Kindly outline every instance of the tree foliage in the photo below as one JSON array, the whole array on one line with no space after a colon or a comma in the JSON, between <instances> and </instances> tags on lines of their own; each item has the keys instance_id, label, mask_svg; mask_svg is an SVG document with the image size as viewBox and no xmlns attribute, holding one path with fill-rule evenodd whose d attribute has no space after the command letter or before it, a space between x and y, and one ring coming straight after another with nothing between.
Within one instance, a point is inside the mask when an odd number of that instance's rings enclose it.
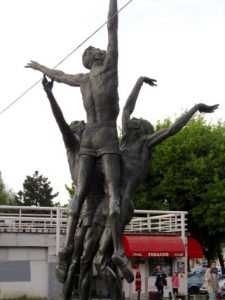
<instances>
[{"instance_id":1,"label":"tree foliage","mask_svg":"<svg viewBox=\"0 0 225 300\"><path fill-rule=\"evenodd\" d=\"M15 196L12 191L8 190L6 189L8 188L6 188L1 175L1 171L0 173L0 205L11 205L15 204Z\"/></svg>"},{"instance_id":2,"label":"tree foliage","mask_svg":"<svg viewBox=\"0 0 225 300\"><path fill-rule=\"evenodd\" d=\"M146 206L141 208L154 209L158 209L159 203L166 208L173 210L179 210L188 211L188 218L189 230L201 243L204 249L207 259L216 258L216 250L220 244L225 238L225 207L224 203L225 195L225 124L220 122L215 125L207 124L203 117L201 116L191 120L181 131L174 136L169 138L154 149L150 171L147 179L144 185L148 187L143 191L138 193L135 200L135 207L138 207L139 203L146 203ZM161 123L157 123L157 129L170 126L172 122L168 119Z\"/></svg>"},{"instance_id":3,"label":"tree foliage","mask_svg":"<svg viewBox=\"0 0 225 300\"><path fill-rule=\"evenodd\" d=\"M75 194L76 188L74 183L72 182L70 185L70 186L66 184L65 183L65 188L67 192L69 197L68 199L68 203L67 203L62 206L67 207L69 205L70 205L71 202Z\"/></svg>"},{"instance_id":4,"label":"tree foliage","mask_svg":"<svg viewBox=\"0 0 225 300\"><path fill-rule=\"evenodd\" d=\"M23 187L23 191L19 191L17 194L17 200L18 204L26 206L43 206L47 207L50 206L50 207L54 205L53 200L54 198L58 196L58 192L54 194L53 193L53 188L51 187L51 183L47 180L49 179L43 176L44 175L39 175L39 171L35 171L33 175L34 176L26 176L26 179L24 180Z\"/></svg>"},{"instance_id":5,"label":"tree foliage","mask_svg":"<svg viewBox=\"0 0 225 300\"><path fill-rule=\"evenodd\" d=\"M76 187L75 189L75 184L72 182L70 186L69 186L65 184L66 191L68 192L69 198L70 200L69 201L72 199L75 193Z\"/></svg>"}]
</instances>

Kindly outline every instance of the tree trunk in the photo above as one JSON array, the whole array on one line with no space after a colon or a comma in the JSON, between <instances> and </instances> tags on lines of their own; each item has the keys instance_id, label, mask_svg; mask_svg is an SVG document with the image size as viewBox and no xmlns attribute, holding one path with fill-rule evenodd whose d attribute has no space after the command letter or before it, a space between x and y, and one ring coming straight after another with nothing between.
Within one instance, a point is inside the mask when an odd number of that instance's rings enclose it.
<instances>
[{"instance_id":1,"label":"tree trunk","mask_svg":"<svg viewBox=\"0 0 225 300\"><path fill-rule=\"evenodd\" d=\"M218 245L217 248L217 255L220 263L221 269L222 274L225 274L225 268L224 264L223 255L221 249L222 251L221 246L222 245Z\"/></svg>"}]
</instances>

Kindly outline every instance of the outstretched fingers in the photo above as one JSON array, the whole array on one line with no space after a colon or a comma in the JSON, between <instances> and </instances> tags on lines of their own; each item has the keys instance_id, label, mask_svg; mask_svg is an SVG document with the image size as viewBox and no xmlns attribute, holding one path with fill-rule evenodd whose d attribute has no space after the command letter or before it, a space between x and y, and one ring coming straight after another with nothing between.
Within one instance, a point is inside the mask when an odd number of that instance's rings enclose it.
<instances>
[{"instance_id":1,"label":"outstretched fingers","mask_svg":"<svg viewBox=\"0 0 225 300\"><path fill-rule=\"evenodd\" d=\"M157 80L146 77L144 77L144 82L152 86L158 86L156 84Z\"/></svg>"},{"instance_id":2,"label":"outstretched fingers","mask_svg":"<svg viewBox=\"0 0 225 300\"><path fill-rule=\"evenodd\" d=\"M31 60L29 63L28 62L26 66L25 64L25 68L34 68L34 66L38 63L35 61Z\"/></svg>"},{"instance_id":3,"label":"outstretched fingers","mask_svg":"<svg viewBox=\"0 0 225 300\"><path fill-rule=\"evenodd\" d=\"M213 113L217 108L218 110L219 104L217 104L210 106L204 104L200 104L199 111L200 112L209 113Z\"/></svg>"},{"instance_id":4,"label":"outstretched fingers","mask_svg":"<svg viewBox=\"0 0 225 300\"><path fill-rule=\"evenodd\" d=\"M217 105L208 106L208 111L205 112L211 113L215 111L217 108L218 110L219 104L215 104Z\"/></svg>"}]
</instances>

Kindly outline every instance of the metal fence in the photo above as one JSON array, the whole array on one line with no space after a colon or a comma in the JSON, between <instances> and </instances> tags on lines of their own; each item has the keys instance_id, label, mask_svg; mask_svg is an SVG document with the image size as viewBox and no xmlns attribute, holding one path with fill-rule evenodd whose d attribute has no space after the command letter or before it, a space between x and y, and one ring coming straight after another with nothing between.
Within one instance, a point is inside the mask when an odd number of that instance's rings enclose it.
<instances>
[{"instance_id":1,"label":"metal fence","mask_svg":"<svg viewBox=\"0 0 225 300\"><path fill-rule=\"evenodd\" d=\"M60 235L66 233L67 217L67 208L63 207L38 207L16 206L10 206L0 205L0 232L18 232L41 233L51 233L56 234L56 245L57 253L59 249ZM186 217L187 213L182 211L164 211L142 210L134 210L134 216L129 225L126 226L125 231L130 232L140 232L163 233L168 233L177 234L184 238L187 225Z\"/></svg>"}]
</instances>

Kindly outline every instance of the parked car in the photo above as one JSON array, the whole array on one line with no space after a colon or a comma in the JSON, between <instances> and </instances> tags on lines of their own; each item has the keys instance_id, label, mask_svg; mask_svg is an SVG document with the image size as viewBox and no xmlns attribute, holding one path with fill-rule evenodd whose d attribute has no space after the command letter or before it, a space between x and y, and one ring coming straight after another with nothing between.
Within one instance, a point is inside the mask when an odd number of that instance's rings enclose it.
<instances>
[{"instance_id":1,"label":"parked car","mask_svg":"<svg viewBox=\"0 0 225 300\"><path fill-rule=\"evenodd\" d=\"M218 271L218 275L221 276L222 276L222 273L221 266L216 266L216 267Z\"/></svg>"},{"instance_id":2,"label":"parked car","mask_svg":"<svg viewBox=\"0 0 225 300\"><path fill-rule=\"evenodd\" d=\"M219 277L219 283L221 295L222 298L225 299L225 275L223 275ZM207 289L206 291L205 283L200 287L199 292L201 294L207 294Z\"/></svg>"},{"instance_id":3,"label":"parked car","mask_svg":"<svg viewBox=\"0 0 225 300\"><path fill-rule=\"evenodd\" d=\"M205 274L205 273L207 269L207 267L203 266L199 266L201 267L198 267L191 269L191 273L194 274ZM216 266L218 273L219 277L220 276L222 275L221 268L220 266Z\"/></svg>"},{"instance_id":4,"label":"parked car","mask_svg":"<svg viewBox=\"0 0 225 300\"><path fill-rule=\"evenodd\" d=\"M197 274L189 274L188 277L188 293L193 295L193 294L195 295L199 293L200 286L201 287L202 287L204 283L204 274L199 274L195 273Z\"/></svg>"},{"instance_id":5,"label":"parked car","mask_svg":"<svg viewBox=\"0 0 225 300\"><path fill-rule=\"evenodd\" d=\"M205 267L197 267L192 269L191 268L191 273L194 274L204 274L207 268Z\"/></svg>"}]
</instances>

